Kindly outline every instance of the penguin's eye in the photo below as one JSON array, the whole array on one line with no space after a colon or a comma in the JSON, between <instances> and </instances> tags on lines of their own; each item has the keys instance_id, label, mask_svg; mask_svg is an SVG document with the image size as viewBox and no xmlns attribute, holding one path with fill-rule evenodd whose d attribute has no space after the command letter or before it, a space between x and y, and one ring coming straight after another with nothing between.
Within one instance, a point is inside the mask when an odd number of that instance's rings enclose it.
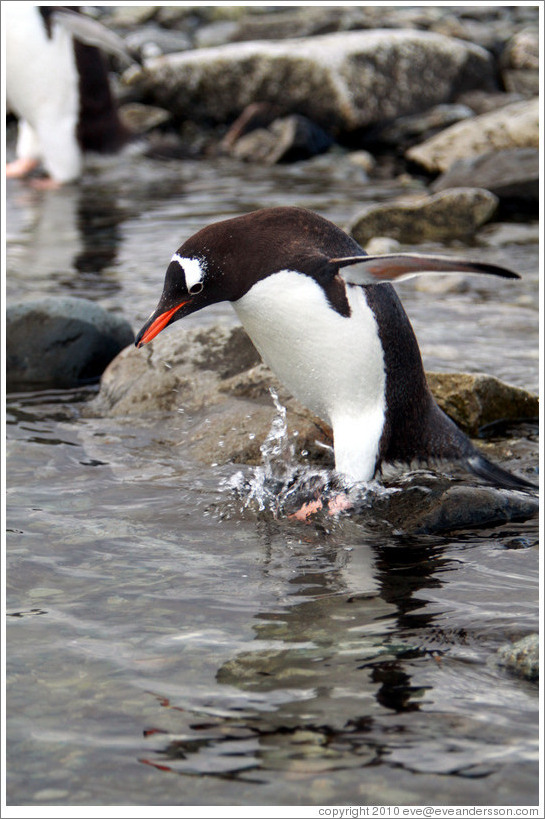
<instances>
[{"instance_id":1,"label":"penguin's eye","mask_svg":"<svg viewBox=\"0 0 545 819\"><path fill-rule=\"evenodd\" d=\"M200 280L191 286L188 291L191 294L196 294L200 293L203 289L203 284Z\"/></svg>"}]
</instances>

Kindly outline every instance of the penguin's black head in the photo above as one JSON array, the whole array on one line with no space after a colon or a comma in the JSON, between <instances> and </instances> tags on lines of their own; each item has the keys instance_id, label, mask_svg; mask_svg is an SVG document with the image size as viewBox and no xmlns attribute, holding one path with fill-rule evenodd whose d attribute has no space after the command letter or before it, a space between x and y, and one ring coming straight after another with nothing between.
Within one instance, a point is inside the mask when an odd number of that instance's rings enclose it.
<instances>
[{"instance_id":1,"label":"penguin's black head","mask_svg":"<svg viewBox=\"0 0 545 819\"><path fill-rule=\"evenodd\" d=\"M158 305L138 334L135 343L137 348L149 342L167 326L180 319L209 305L224 300L225 296L218 281L218 276L211 273L205 256L185 255L183 245L172 257L166 272L162 294Z\"/></svg>"},{"instance_id":2,"label":"penguin's black head","mask_svg":"<svg viewBox=\"0 0 545 819\"><path fill-rule=\"evenodd\" d=\"M331 301L330 289L341 284L335 277L339 266L328 264L329 256L365 255L363 250L339 228L316 214L300 208L286 207L263 209L209 225L190 237L173 256L167 269L162 296L157 307L137 336L136 345L140 346L150 341L168 325L209 305L223 301L236 301L246 294L258 281L278 271L289 269L311 276L322 286ZM279 298L290 297L285 294L279 291Z\"/></svg>"}]
</instances>

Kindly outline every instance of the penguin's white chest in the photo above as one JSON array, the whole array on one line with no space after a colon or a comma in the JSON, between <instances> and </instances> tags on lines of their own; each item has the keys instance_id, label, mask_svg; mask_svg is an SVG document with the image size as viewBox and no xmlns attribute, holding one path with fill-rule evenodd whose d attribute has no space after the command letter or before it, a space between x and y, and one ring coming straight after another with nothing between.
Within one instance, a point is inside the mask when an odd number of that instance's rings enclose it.
<instances>
[{"instance_id":1,"label":"penguin's white chest","mask_svg":"<svg viewBox=\"0 0 545 819\"><path fill-rule=\"evenodd\" d=\"M295 397L333 427L336 465L337 470L352 480L370 480L374 475L385 416L385 373L383 352L375 317L366 300L364 290L357 286L347 286L347 296L351 311L350 317L344 317L331 307L321 287L310 277L294 271L284 270L259 281L241 299L232 303L240 319L262 357Z\"/></svg>"}]
</instances>

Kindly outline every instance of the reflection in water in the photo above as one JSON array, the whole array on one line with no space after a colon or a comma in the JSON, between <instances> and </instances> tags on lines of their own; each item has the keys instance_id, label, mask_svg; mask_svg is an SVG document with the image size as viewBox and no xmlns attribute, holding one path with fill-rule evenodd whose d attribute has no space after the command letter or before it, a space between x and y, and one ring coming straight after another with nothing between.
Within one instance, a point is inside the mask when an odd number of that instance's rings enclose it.
<instances>
[{"instance_id":1,"label":"reflection in water","mask_svg":"<svg viewBox=\"0 0 545 819\"><path fill-rule=\"evenodd\" d=\"M119 206L117 193L113 188L106 186L100 189L83 186L80 190L80 197L77 205L76 222L80 234L82 250L73 258L73 268L81 274L90 274L97 275L114 263L122 237L120 226L128 217L126 210Z\"/></svg>"},{"instance_id":2,"label":"reflection in water","mask_svg":"<svg viewBox=\"0 0 545 819\"><path fill-rule=\"evenodd\" d=\"M223 664L217 671L217 682L257 696L258 709L251 711L252 696L247 697L243 715L231 710L226 716L185 714L184 738L171 738L165 746L164 737L149 729L146 738L152 738L155 752L139 760L162 770L187 774L204 773L259 782L266 771L285 769L302 775L372 765L388 755L388 713L418 712L429 686L414 684L410 667L419 662L436 662L440 654L410 642L403 631L409 611L423 608L423 600L414 600L413 595L429 586L441 585L434 575L442 549L431 545L418 548L387 548L363 542L347 551L336 543L310 551L301 549L290 561L289 571L279 568L285 585L278 593L287 600L281 608L257 613L254 629L258 645L254 651L244 651ZM263 570L270 575L285 557L285 543L269 532L267 539L268 560ZM417 628L423 630L433 617L420 611ZM276 705L273 710L262 708L263 693ZM161 705L172 708L170 701L162 699ZM417 623L410 621L413 633Z\"/></svg>"},{"instance_id":3,"label":"reflection in water","mask_svg":"<svg viewBox=\"0 0 545 819\"><path fill-rule=\"evenodd\" d=\"M119 290L120 282L110 276L104 278L99 275L115 263L121 240L120 225L129 217L126 208L119 205L116 188L82 185L68 186L59 191L38 191L22 188L16 198L18 207L7 214L13 218L23 219L27 227L18 236L18 253L13 250L16 242L12 241L10 264L10 279L41 276L43 288L47 291L55 283L70 294L96 299ZM35 279L29 295L34 295L41 290ZM26 235L32 236L32 242L26 242Z\"/></svg>"}]
</instances>

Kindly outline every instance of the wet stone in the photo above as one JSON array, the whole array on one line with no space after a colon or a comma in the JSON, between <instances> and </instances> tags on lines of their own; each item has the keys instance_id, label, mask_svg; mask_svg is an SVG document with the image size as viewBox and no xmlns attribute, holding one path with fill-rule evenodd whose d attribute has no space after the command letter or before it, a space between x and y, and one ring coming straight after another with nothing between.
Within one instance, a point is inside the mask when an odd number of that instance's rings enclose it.
<instances>
[{"instance_id":1,"label":"wet stone","mask_svg":"<svg viewBox=\"0 0 545 819\"><path fill-rule=\"evenodd\" d=\"M163 333L143 348L128 347L110 363L102 378L99 395L84 407L83 414L89 416L119 417L159 413L174 422L179 412L207 411L207 426L197 425L187 433L187 445L192 456L203 463L225 464L230 462L256 464L262 461L261 448L267 438L276 412L271 393L272 388L287 411L287 432L296 460L326 468L332 467L331 429L293 398L264 364L243 328L218 326L205 329L180 327L177 333ZM497 421L514 421L537 418L539 405L537 396L484 374L449 373L427 373L430 387L441 408L466 432L474 434L482 427Z\"/></svg>"},{"instance_id":2,"label":"wet stone","mask_svg":"<svg viewBox=\"0 0 545 819\"><path fill-rule=\"evenodd\" d=\"M13 303L8 306L6 313L7 342L6 351L6 369L8 390L18 390L49 387L67 388L97 381L111 360L125 347L133 342L134 334L128 322L124 319L108 312L94 302L80 298L51 296L38 300Z\"/></svg>"},{"instance_id":3,"label":"wet stone","mask_svg":"<svg viewBox=\"0 0 545 819\"><path fill-rule=\"evenodd\" d=\"M521 493L487 487L454 486L446 491L423 512L415 518L404 521L403 528L415 534L428 534L451 531L459 529L498 525L510 521L524 521L536 516L539 510L538 499Z\"/></svg>"},{"instance_id":4,"label":"wet stone","mask_svg":"<svg viewBox=\"0 0 545 819\"><path fill-rule=\"evenodd\" d=\"M236 140L230 151L233 156L244 161L260 162L264 164L271 165L280 162L291 162L303 160L325 152L333 144L333 140L324 130L307 118L300 115L295 114L291 116L277 119L267 128L258 128Z\"/></svg>"}]
</instances>

